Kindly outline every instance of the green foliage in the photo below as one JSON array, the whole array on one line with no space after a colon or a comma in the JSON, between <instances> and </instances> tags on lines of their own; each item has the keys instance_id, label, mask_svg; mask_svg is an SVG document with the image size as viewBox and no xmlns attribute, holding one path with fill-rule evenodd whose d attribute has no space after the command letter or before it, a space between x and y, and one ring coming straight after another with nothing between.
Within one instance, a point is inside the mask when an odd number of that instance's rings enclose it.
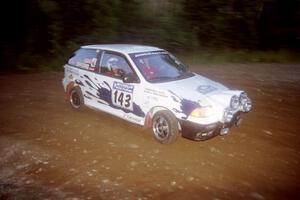
<instances>
[{"instance_id":1,"label":"green foliage","mask_svg":"<svg viewBox=\"0 0 300 200\"><path fill-rule=\"evenodd\" d=\"M216 0L205 1L199 0L184 0L184 14L191 28L195 31L202 46L209 47L213 47L224 46L237 48L246 47L254 47L258 41L257 28L256 23L262 11L263 0L251 0L253 1L245 0L228 0L230 1Z\"/></svg>"},{"instance_id":2,"label":"green foliage","mask_svg":"<svg viewBox=\"0 0 300 200\"><path fill-rule=\"evenodd\" d=\"M103 1L95 0L87 0L84 5L84 9L89 15L89 20L88 22L89 26L83 37L79 39L81 43L110 43L116 41L119 37L118 27L120 26L119 20L120 6L120 0L101 0Z\"/></svg>"},{"instance_id":3,"label":"green foliage","mask_svg":"<svg viewBox=\"0 0 300 200\"><path fill-rule=\"evenodd\" d=\"M4 63L12 64L19 68L25 69L29 67L47 69L60 69L68 55L81 45L99 43L130 43L155 45L176 53L191 52L199 52L200 57L192 56L189 60L199 60L205 62L281 62L293 58L286 52L271 51L265 52L256 50L261 46L271 46L281 39L288 38L290 44L297 44L299 34L300 4L299 0L284 1L280 0L227 0L167 0L163 1L157 0L64 0L25 0L25 14L24 25L19 27L18 31L22 32L14 42L14 46L10 47L8 42L1 50L5 53L3 57L7 59ZM274 13L282 13L280 9L285 6L285 15L275 18L268 8L273 8ZM279 27L283 20L289 22L289 27ZM293 34L289 34L289 30L294 30ZM250 50L239 50L237 49L252 49ZM15 59L10 63L11 58ZM220 49L214 51L210 49Z\"/></svg>"}]
</instances>

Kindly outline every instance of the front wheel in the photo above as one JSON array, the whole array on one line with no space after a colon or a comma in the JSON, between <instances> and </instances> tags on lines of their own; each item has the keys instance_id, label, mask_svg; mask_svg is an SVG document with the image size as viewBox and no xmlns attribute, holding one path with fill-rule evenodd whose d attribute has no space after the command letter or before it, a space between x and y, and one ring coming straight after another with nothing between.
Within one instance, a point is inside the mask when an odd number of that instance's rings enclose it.
<instances>
[{"instance_id":1,"label":"front wheel","mask_svg":"<svg viewBox=\"0 0 300 200\"><path fill-rule=\"evenodd\" d=\"M156 140L163 144L169 144L173 142L177 139L179 133L178 126L178 122L176 118L171 112L164 110L162 111L158 111L154 116L152 122L152 128L154 136Z\"/></svg>"}]
</instances>

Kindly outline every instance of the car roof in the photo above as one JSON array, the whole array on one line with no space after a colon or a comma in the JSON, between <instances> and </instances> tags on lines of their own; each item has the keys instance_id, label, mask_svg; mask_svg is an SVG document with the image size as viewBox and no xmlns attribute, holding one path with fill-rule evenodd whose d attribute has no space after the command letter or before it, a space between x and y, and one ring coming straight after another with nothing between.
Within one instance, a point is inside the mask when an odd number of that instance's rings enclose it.
<instances>
[{"instance_id":1,"label":"car roof","mask_svg":"<svg viewBox=\"0 0 300 200\"><path fill-rule=\"evenodd\" d=\"M91 45L81 46L81 48L98 49L114 51L124 53L130 54L131 53L139 53L144 52L155 51L164 50L157 47L151 46L142 45L126 44L100 44L98 45Z\"/></svg>"}]
</instances>

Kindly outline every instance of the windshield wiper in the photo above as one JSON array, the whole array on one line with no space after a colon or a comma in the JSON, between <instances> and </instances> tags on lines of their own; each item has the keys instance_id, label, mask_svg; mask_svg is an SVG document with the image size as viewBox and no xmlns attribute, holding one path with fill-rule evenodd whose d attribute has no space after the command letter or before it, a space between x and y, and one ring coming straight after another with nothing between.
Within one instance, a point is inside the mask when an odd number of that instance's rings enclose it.
<instances>
[{"instance_id":1,"label":"windshield wiper","mask_svg":"<svg viewBox=\"0 0 300 200\"><path fill-rule=\"evenodd\" d=\"M165 81L168 80L172 80L178 78L176 77L162 76L158 77L155 77L149 80L152 81L153 81L153 82L165 80Z\"/></svg>"},{"instance_id":2,"label":"windshield wiper","mask_svg":"<svg viewBox=\"0 0 300 200\"><path fill-rule=\"evenodd\" d=\"M177 76L176 79L186 78L189 77L193 76L193 73L189 71L185 71L187 72L184 72Z\"/></svg>"}]
</instances>

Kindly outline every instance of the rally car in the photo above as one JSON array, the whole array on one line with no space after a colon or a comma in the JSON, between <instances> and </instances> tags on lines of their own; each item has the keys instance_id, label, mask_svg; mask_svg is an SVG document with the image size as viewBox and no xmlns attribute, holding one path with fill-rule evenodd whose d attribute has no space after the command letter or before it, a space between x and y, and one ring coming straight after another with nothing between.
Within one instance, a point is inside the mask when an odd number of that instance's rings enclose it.
<instances>
[{"instance_id":1,"label":"rally car","mask_svg":"<svg viewBox=\"0 0 300 200\"><path fill-rule=\"evenodd\" d=\"M194 140L205 140L218 135L226 135L231 127L240 123L242 113L250 112L252 105L251 100L244 91L230 89L201 75L191 72L182 62L169 52L160 48L150 46L119 44L112 44L108 45L92 45L82 46L72 55L64 66L64 72L63 85L67 100L73 108L78 110L85 106L98 110L106 112L126 120L152 129L155 139L164 144L174 142L179 135Z\"/></svg>"}]
</instances>

